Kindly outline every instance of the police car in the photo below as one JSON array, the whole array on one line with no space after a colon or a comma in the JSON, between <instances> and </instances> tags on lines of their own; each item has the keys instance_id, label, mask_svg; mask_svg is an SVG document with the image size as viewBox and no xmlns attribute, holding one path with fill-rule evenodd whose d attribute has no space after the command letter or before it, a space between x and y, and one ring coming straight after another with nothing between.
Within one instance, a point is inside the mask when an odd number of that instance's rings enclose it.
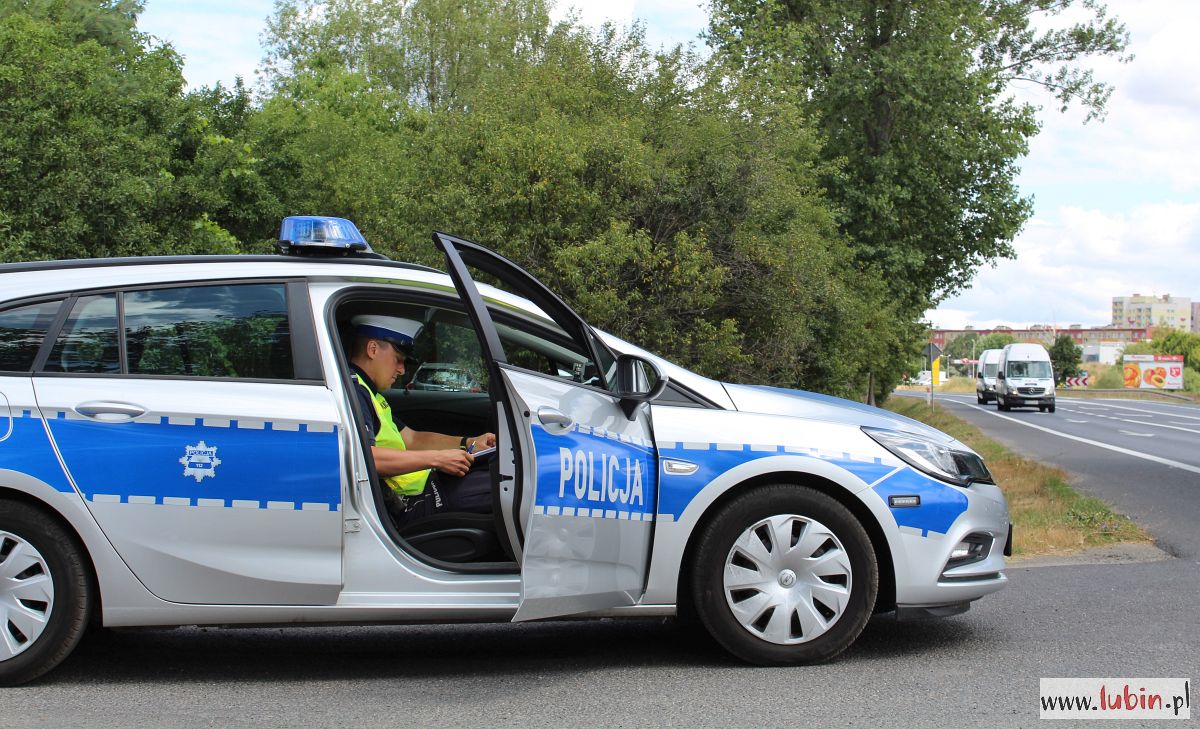
<instances>
[{"instance_id":1,"label":"police car","mask_svg":"<svg viewBox=\"0 0 1200 729\"><path fill-rule=\"evenodd\" d=\"M702 377L590 326L552 292L511 262L471 242L435 233L448 272L380 259L348 220L309 217L284 221L280 256L174 257L25 263L0 265L0 685L27 682L65 660L89 625L128 626L533 620L558 617L694 616L730 653L756 664L808 663L830 659L851 644L874 612L941 616L966 611L970 602L1002 588L1011 532L1005 500L977 453L934 429L878 409L801 391L723 383ZM386 394L396 415L411 427L455 434L497 433L493 515L444 514L398 531L385 509L381 485L358 424L363 421L345 355L351 320L364 313L422 321L416 356L479 373L480 392L393 389Z\"/></svg>"}]
</instances>

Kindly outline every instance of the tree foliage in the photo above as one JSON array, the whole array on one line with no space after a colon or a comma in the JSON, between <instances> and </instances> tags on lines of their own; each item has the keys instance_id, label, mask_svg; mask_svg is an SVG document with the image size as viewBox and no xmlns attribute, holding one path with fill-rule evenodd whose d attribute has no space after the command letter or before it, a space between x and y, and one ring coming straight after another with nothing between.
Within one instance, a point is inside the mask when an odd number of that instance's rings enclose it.
<instances>
[{"instance_id":1,"label":"tree foliage","mask_svg":"<svg viewBox=\"0 0 1200 729\"><path fill-rule=\"evenodd\" d=\"M257 203L259 199L245 184L231 183L253 165L253 155L209 127L209 110L221 106L223 90L185 97L179 57L170 47L156 45L135 30L134 21L141 4L131 2L91 3L80 0L31 0L6 7L0 14L0 260L201 252L235 252L241 249L237 236L215 221L223 216L236 220L277 211Z\"/></svg>"},{"instance_id":2,"label":"tree foliage","mask_svg":"<svg viewBox=\"0 0 1200 729\"><path fill-rule=\"evenodd\" d=\"M715 0L709 38L735 74L749 73L768 80L774 93L807 99L825 137L824 157L842 164L822 179L841 212L841 226L853 242L859 267L881 269L896 298L915 315L965 286L982 264L1013 255L1011 242L1033 209L1015 186L1016 164L1038 128L1032 105L1014 100L1010 84L1029 81L1047 88L1061 104L1080 103L1093 115L1101 115L1110 90L1077 62L1089 56L1122 54L1128 34L1095 0L775 0ZM1042 19L1062 16L1069 11L1082 11L1085 18L1066 27L1046 30Z\"/></svg>"},{"instance_id":3,"label":"tree foliage","mask_svg":"<svg viewBox=\"0 0 1200 729\"><path fill-rule=\"evenodd\" d=\"M1056 337L1054 342L1048 351L1052 366L1056 383L1062 385L1067 377L1075 376L1080 370L1082 354L1082 348L1078 346L1070 335L1061 334Z\"/></svg>"},{"instance_id":4,"label":"tree foliage","mask_svg":"<svg viewBox=\"0 0 1200 729\"><path fill-rule=\"evenodd\" d=\"M1014 165L1036 128L1031 109L1005 97L1007 83L1028 78L1099 112L1107 91L1074 63L1088 54L1121 52L1124 30L1087 1L1093 19L1069 30L1038 34L1028 20L1069 6L1044 0L855 0L720 0L711 33L722 52L710 60L682 49L652 53L638 27L626 32L549 23L547 0L277 0L268 25L261 95L254 99L241 82L184 93L178 54L135 27L142 0L15 0L0 6L0 260L156 253L266 251L283 214L335 214L353 218L378 250L403 260L442 266L428 237L432 228L447 230L498 250L540 276L597 325L712 376L862 397L869 380L885 393L920 351L919 315L930 302L964 284L977 265L1003 255L1029 211L1013 185Z\"/></svg>"},{"instance_id":5,"label":"tree foliage","mask_svg":"<svg viewBox=\"0 0 1200 729\"><path fill-rule=\"evenodd\" d=\"M862 396L867 371L910 347L879 278L853 273L853 260L820 188L818 138L805 116L792 104L751 107L749 89L728 83L701 60L679 50L653 55L638 32L588 32L563 23L543 34L523 33L530 43L520 62L496 64L481 56L458 72L474 81L454 88L455 104L439 104L428 93L414 94L401 56L367 62L337 42L339 62L326 65L301 53L301 37L329 32L310 23L295 38L282 33L289 25L279 20L273 47L286 49L291 71L275 73L272 94L254 123L256 137L277 152L267 176L300 177L312 183L289 189L283 199L288 211L337 210L356 218L378 248L395 257L442 265L428 241L430 223L485 244L522 264L564 295L594 324L713 375ZM399 37L410 29L400 17L382 36ZM300 6L279 4L278 17L290 17ZM487 28L465 43L486 47ZM468 14L487 5L466 3Z\"/></svg>"}]
</instances>

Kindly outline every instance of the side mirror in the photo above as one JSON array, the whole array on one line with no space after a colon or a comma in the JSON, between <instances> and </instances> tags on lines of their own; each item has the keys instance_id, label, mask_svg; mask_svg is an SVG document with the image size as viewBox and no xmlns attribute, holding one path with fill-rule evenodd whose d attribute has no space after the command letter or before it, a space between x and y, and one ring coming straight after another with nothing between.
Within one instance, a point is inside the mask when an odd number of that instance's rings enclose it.
<instances>
[{"instance_id":1,"label":"side mirror","mask_svg":"<svg viewBox=\"0 0 1200 729\"><path fill-rule=\"evenodd\" d=\"M998 380L1002 380L1005 379L1005 375L1003 371L999 372L998 372L996 376Z\"/></svg>"},{"instance_id":2,"label":"side mirror","mask_svg":"<svg viewBox=\"0 0 1200 729\"><path fill-rule=\"evenodd\" d=\"M623 411L629 420L633 420L636 410L642 403L649 402L661 395L669 381L668 376L660 371L653 362L635 355L623 354L618 357L616 365L616 393Z\"/></svg>"},{"instance_id":3,"label":"side mirror","mask_svg":"<svg viewBox=\"0 0 1200 729\"><path fill-rule=\"evenodd\" d=\"M977 372L977 377L978 379L982 379L983 378L983 374L981 370L980 372Z\"/></svg>"}]
</instances>

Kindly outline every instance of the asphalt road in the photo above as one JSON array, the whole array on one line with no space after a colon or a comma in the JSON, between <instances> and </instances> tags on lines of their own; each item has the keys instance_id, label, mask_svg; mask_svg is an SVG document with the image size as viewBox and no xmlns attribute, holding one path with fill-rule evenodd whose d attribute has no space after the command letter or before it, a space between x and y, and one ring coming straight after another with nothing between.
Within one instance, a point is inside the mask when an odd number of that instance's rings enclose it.
<instances>
[{"instance_id":1,"label":"asphalt road","mask_svg":"<svg viewBox=\"0 0 1200 729\"><path fill-rule=\"evenodd\" d=\"M1076 487L1099 497L1149 530L1162 550L1184 559L1200 562L1200 406L1124 400L1059 399L1056 413L1042 413L1030 408L999 413L994 404L978 406L973 395L939 395L934 396L957 415L981 428L986 434L1028 457L1064 468L1073 475Z\"/></svg>"},{"instance_id":2,"label":"asphalt road","mask_svg":"<svg viewBox=\"0 0 1200 729\"><path fill-rule=\"evenodd\" d=\"M876 617L853 647L834 663L812 667L754 669L731 660L704 636L660 620L563 622L516 625L258 629L185 629L107 634L90 638L61 668L35 685L2 690L0 725L5 727L468 726L541 727L576 726L635 727L1031 726L1038 723L1039 677L1197 677L1200 673L1200 633L1195 630L1200 568L1174 559L1154 563L1012 569L1010 588L979 601L969 613L945 619L900 624L888 616Z\"/></svg>"}]
</instances>

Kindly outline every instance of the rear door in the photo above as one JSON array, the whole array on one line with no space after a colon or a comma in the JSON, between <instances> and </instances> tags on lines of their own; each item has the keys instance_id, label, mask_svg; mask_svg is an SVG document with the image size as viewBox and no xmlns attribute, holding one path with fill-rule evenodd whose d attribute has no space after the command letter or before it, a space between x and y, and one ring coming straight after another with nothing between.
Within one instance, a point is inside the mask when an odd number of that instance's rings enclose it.
<instances>
[{"instance_id":1,"label":"rear door","mask_svg":"<svg viewBox=\"0 0 1200 729\"><path fill-rule=\"evenodd\" d=\"M79 296L68 302L71 311L32 379L38 402L68 474L114 547L146 587L163 600L187 603L256 604L331 604L341 588L342 482L337 415L332 397L321 378L303 284L276 281L126 289Z\"/></svg>"},{"instance_id":2,"label":"rear door","mask_svg":"<svg viewBox=\"0 0 1200 729\"><path fill-rule=\"evenodd\" d=\"M528 620L636 604L644 593L657 500L657 463L648 408L642 406L627 418L610 386L614 358L579 316L532 276L509 261L477 245L442 234L435 234L435 242L445 254L451 275L485 347L492 381L498 420L500 499L508 535L521 562L522 600L514 620ZM542 322L483 299L467 266L499 279L501 286L536 303L554 322Z\"/></svg>"}]
</instances>

